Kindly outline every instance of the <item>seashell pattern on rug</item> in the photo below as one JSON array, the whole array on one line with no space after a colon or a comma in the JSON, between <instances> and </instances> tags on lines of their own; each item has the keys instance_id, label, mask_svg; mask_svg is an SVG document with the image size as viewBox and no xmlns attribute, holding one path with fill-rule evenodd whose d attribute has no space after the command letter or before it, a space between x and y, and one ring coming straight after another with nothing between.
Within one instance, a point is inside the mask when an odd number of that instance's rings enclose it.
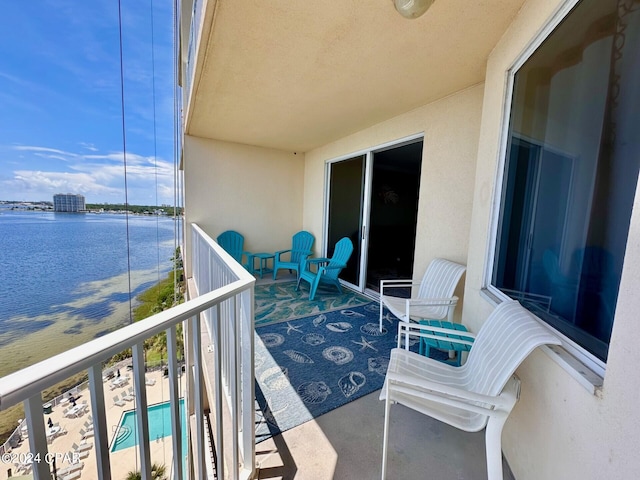
<instances>
[{"instance_id":1,"label":"seashell pattern on rug","mask_svg":"<svg viewBox=\"0 0 640 480\"><path fill-rule=\"evenodd\" d=\"M276 367L270 367L260 374L259 378L261 383L271 390L278 391L283 389L290 385L288 374L288 369L285 367L274 366Z\"/></svg>"},{"instance_id":2,"label":"seashell pattern on rug","mask_svg":"<svg viewBox=\"0 0 640 480\"><path fill-rule=\"evenodd\" d=\"M336 322L332 323L328 323L325 327L331 331L341 333L345 333L349 331L353 328L351 323L345 322Z\"/></svg>"},{"instance_id":3,"label":"seashell pattern on rug","mask_svg":"<svg viewBox=\"0 0 640 480\"><path fill-rule=\"evenodd\" d=\"M304 335L301 339L301 341L307 344L312 346L316 346L325 343L325 338L323 335L316 333L311 333Z\"/></svg>"},{"instance_id":4,"label":"seashell pattern on rug","mask_svg":"<svg viewBox=\"0 0 640 480\"><path fill-rule=\"evenodd\" d=\"M364 334L376 337L385 335L389 332L383 325L381 332L378 324L372 323L366 323L360 327L360 332Z\"/></svg>"},{"instance_id":5,"label":"seashell pattern on rug","mask_svg":"<svg viewBox=\"0 0 640 480\"><path fill-rule=\"evenodd\" d=\"M260 335L260 337L265 347L270 348L274 348L279 346L284 343L285 339L284 336L277 333L268 333Z\"/></svg>"},{"instance_id":6,"label":"seashell pattern on rug","mask_svg":"<svg viewBox=\"0 0 640 480\"><path fill-rule=\"evenodd\" d=\"M322 353L323 357L328 360L338 365L343 365L353 360L354 354L351 350L345 347L339 346L332 346L324 349Z\"/></svg>"},{"instance_id":7,"label":"seashell pattern on rug","mask_svg":"<svg viewBox=\"0 0 640 480\"><path fill-rule=\"evenodd\" d=\"M318 404L324 402L332 392L329 386L323 381L313 381L304 383L298 386L296 390L303 402L311 404Z\"/></svg>"},{"instance_id":8,"label":"seashell pattern on rug","mask_svg":"<svg viewBox=\"0 0 640 480\"><path fill-rule=\"evenodd\" d=\"M366 383L366 377L361 373L356 371L352 371L338 380L338 385L344 396L348 398L358 392Z\"/></svg>"},{"instance_id":9,"label":"seashell pattern on rug","mask_svg":"<svg viewBox=\"0 0 640 480\"><path fill-rule=\"evenodd\" d=\"M370 372L374 372L384 377L386 374L389 362L389 358L383 357L370 357L368 360L368 369Z\"/></svg>"},{"instance_id":10,"label":"seashell pattern on rug","mask_svg":"<svg viewBox=\"0 0 640 480\"><path fill-rule=\"evenodd\" d=\"M303 363L310 364L314 363L313 359L304 353L294 350L286 350L282 352L292 360L297 363Z\"/></svg>"},{"instance_id":11,"label":"seashell pattern on rug","mask_svg":"<svg viewBox=\"0 0 640 480\"><path fill-rule=\"evenodd\" d=\"M327 318L326 315L322 314L313 319L312 323L314 327L317 327L321 325L325 322Z\"/></svg>"}]
</instances>

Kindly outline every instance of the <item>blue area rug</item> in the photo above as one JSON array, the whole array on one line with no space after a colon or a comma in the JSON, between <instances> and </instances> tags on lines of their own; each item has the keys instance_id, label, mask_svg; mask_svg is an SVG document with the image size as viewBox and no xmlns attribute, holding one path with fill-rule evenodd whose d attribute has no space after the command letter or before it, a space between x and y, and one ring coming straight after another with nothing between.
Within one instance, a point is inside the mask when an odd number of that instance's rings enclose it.
<instances>
[{"instance_id":1,"label":"blue area rug","mask_svg":"<svg viewBox=\"0 0 640 480\"><path fill-rule=\"evenodd\" d=\"M285 431L381 388L387 368L391 349L397 345L397 320L390 314L385 315L383 332L379 331L379 303L371 303L366 305L324 313L309 317L256 328L255 365L257 412L256 431L256 441L260 442L274 435ZM441 353L432 348L435 356ZM417 350L417 344L411 347Z\"/></svg>"},{"instance_id":2,"label":"blue area rug","mask_svg":"<svg viewBox=\"0 0 640 480\"><path fill-rule=\"evenodd\" d=\"M343 293L339 293L335 287L329 286L320 286L313 301L309 301L309 289L307 283L302 282L299 292L295 290L296 282L280 282L278 283L263 284L255 286L255 325L257 326L289 320L338 309L343 309L371 303L372 299L344 288Z\"/></svg>"}]
</instances>

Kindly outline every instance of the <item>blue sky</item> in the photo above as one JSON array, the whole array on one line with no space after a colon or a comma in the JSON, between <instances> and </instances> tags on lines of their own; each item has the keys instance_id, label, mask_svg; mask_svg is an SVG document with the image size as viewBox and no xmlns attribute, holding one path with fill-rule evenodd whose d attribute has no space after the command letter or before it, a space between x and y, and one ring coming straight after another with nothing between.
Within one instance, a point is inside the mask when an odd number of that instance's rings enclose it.
<instances>
[{"instance_id":1,"label":"blue sky","mask_svg":"<svg viewBox=\"0 0 640 480\"><path fill-rule=\"evenodd\" d=\"M118 14L118 0L33 0L4 2L0 23L0 200L52 200L54 193L79 193L85 195L87 203L125 203ZM122 14L128 203L133 204L173 204L173 61L172 32L173 14L171 1L121 0Z\"/></svg>"}]
</instances>

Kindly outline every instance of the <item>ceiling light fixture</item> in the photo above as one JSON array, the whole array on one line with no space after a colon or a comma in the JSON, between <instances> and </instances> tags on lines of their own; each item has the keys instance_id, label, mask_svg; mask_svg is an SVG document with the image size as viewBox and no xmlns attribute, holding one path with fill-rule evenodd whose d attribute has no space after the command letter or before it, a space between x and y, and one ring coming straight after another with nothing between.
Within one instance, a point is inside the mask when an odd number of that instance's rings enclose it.
<instances>
[{"instance_id":1,"label":"ceiling light fixture","mask_svg":"<svg viewBox=\"0 0 640 480\"><path fill-rule=\"evenodd\" d=\"M434 2L434 0L393 0L394 5L396 10L404 17L410 19L414 19L419 17L425 13Z\"/></svg>"}]
</instances>

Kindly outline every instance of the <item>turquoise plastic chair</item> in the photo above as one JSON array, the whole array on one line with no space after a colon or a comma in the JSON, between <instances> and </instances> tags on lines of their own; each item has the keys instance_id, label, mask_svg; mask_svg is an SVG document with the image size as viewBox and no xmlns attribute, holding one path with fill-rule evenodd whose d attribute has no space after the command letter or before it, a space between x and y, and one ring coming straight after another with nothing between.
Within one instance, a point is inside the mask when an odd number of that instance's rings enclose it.
<instances>
[{"instance_id":1,"label":"turquoise plastic chair","mask_svg":"<svg viewBox=\"0 0 640 480\"><path fill-rule=\"evenodd\" d=\"M242 259L243 255L251 256L251 253L243 251L244 239L242 234L232 230L228 230L220 234L217 238L217 243L239 263L244 266Z\"/></svg>"},{"instance_id":2,"label":"turquoise plastic chair","mask_svg":"<svg viewBox=\"0 0 640 480\"><path fill-rule=\"evenodd\" d=\"M306 259L312 252L312 248L315 238L310 232L305 231L301 231L292 236L292 245L291 249L278 251L275 252L273 271L273 279L276 280L278 269L288 269L291 274L294 269L297 277L299 275L300 265L301 261ZM286 253L290 253L288 261L282 259L282 255Z\"/></svg>"},{"instance_id":3,"label":"turquoise plastic chair","mask_svg":"<svg viewBox=\"0 0 640 480\"><path fill-rule=\"evenodd\" d=\"M353 244L349 238L345 237L337 242L332 258L315 258L302 260L301 263L296 290L299 290L302 279L310 284L310 290L309 299L313 301L319 284L323 283L336 286L339 292L342 293L342 291L338 277L342 269L346 267L348 261L353 251ZM310 270L311 263L317 265L317 271Z\"/></svg>"}]
</instances>

